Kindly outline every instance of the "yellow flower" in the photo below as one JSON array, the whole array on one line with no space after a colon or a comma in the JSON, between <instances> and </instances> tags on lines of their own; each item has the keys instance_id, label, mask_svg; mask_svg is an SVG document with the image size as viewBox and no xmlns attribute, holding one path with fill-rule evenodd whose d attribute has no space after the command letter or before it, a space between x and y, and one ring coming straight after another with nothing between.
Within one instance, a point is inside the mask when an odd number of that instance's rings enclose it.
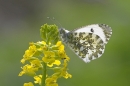
<instances>
[{"instance_id":1,"label":"yellow flower","mask_svg":"<svg viewBox=\"0 0 130 86\"><path fill-rule=\"evenodd\" d=\"M61 41L59 41L56 43L56 47L58 47L58 50L63 50L64 52L64 46Z\"/></svg>"},{"instance_id":2,"label":"yellow flower","mask_svg":"<svg viewBox=\"0 0 130 86\"><path fill-rule=\"evenodd\" d=\"M68 68L67 70L67 62L69 61L65 60L64 59L63 68L60 68L62 69L58 72L60 72L60 76L65 78L68 79L66 78L71 78L73 76L67 72Z\"/></svg>"},{"instance_id":3,"label":"yellow flower","mask_svg":"<svg viewBox=\"0 0 130 86\"><path fill-rule=\"evenodd\" d=\"M62 46L58 47L58 53L59 57L64 58L65 58L66 53L65 53L64 49L64 45L60 45Z\"/></svg>"},{"instance_id":4,"label":"yellow flower","mask_svg":"<svg viewBox=\"0 0 130 86\"><path fill-rule=\"evenodd\" d=\"M70 59L66 54L64 50L59 50L58 53L59 57L60 57L65 60L69 61Z\"/></svg>"},{"instance_id":5,"label":"yellow flower","mask_svg":"<svg viewBox=\"0 0 130 86\"><path fill-rule=\"evenodd\" d=\"M65 68L67 67L63 68L59 71L60 72L56 74L60 74L59 77L63 77L67 79L67 78L71 78L73 76L67 72L67 68Z\"/></svg>"},{"instance_id":6,"label":"yellow flower","mask_svg":"<svg viewBox=\"0 0 130 86\"><path fill-rule=\"evenodd\" d=\"M62 76L67 79L67 78L71 78L73 76L67 72L64 72L66 73Z\"/></svg>"},{"instance_id":7,"label":"yellow flower","mask_svg":"<svg viewBox=\"0 0 130 86\"><path fill-rule=\"evenodd\" d=\"M55 62L55 53L51 51L45 51L44 53L44 57L42 59L44 62L50 65L54 62Z\"/></svg>"},{"instance_id":8,"label":"yellow flower","mask_svg":"<svg viewBox=\"0 0 130 86\"><path fill-rule=\"evenodd\" d=\"M18 76L23 76L21 75L26 74L32 76L36 75L36 73L35 73L38 69L39 68L35 68L30 65L26 64L28 65L26 65L22 67L20 67L24 70L20 72Z\"/></svg>"},{"instance_id":9,"label":"yellow flower","mask_svg":"<svg viewBox=\"0 0 130 86\"><path fill-rule=\"evenodd\" d=\"M51 77L46 79L45 84L46 82L46 86L58 86L58 84L56 82L58 77L57 76L53 76Z\"/></svg>"},{"instance_id":10,"label":"yellow flower","mask_svg":"<svg viewBox=\"0 0 130 86\"><path fill-rule=\"evenodd\" d=\"M24 64L26 60L25 59L21 59L21 63L23 63Z\"/></svg>"},{"instance_id":11,"label":"yellow flower","mask_svg":"<svg viewBox=\"0 0 130 86\"><path fill-rule=\"evenodd\" d=\"M37 80L33 82L35 83L38 83L40 86L41 82L42 75L37 75L39 76L35 76L34 79Z\"/></svg>"},{"instance_id":12,"label":"yellow flower","mask_svg":"<svg viewBox=\"0 0 130 86\"><path fill-rule=\"evenodd\" d=\"M61 46L62 44L61 40L60 42L59 40L56 44L57 47Z\"/></svg>"},{"instance_id":13,"label":"yellow flower","mask_svg":"<svg viewBox=\"0 0 130 86\"><path fill-rule=\"evenodd\" d=\"M35 54L36 50L37 50L35 45L31 45L28 50L26 50L24 55L23 56L23 60L22 58L21 63L23 63L24 64L26 60L30 60L33 55Z\"/></svg>"},{"instance_id":14,"label":"yellow flower","mask_svg":"<svg viewBox=\"0 0 130 86\"><path fill-rule=\"evenodd\" d=\"M64 51L64 47L63 43L60 47L59 45L59 50L62 51L66 52Z\"/></svg>"},{"instance_id":15,"label":"yellow flower","mask_svg":"<svg viewBox=\"0 0 130 86\"><path fill-rule=\"evenodd\" d=\"M32 67L36 68L37 67L38 68L42 66L41 63L41 61L37 59L38 60L34 60L30 61Z\"/></svg>"},{"instance_id":16,"label":"yellow flower","mask_svg":"<svg viewBox=\"0 0 130 86\"><path fill-rule=\"evenodd\" d=\"M32 82L28 82L30 83L24 83L24 85L22 86L34 86Z\"/></svg>"},{"instance_id":17,"label":"yellow flower","mask_svg":"<svg viewBox=\"0 0 130 86\"><path fill-rule=\"evenodd\" d=\"M69 61L69 58L66 54L64 48L64 46L61 41L58 41L56 45L58 48L58 55L60 58L65 59Z\"/></svg>"},{"instance_id":18,"label":"yellow flower","mask_svg":"<svg viewBox=\"0 0 130 86\"><path fill-rule=\"evenodd\" d=\"M46 86L59 86L57 85L59 84L55 83L48 84L50 83L46 84Z\"/></svg>"},{"instance_id":19,"label":"yellow flower","mask_svg":"<svg viewBox=\"0 0 130 86\"><path fill-rule=\"evenodd\" d=\"M47 66L52 67L54 64L58 66L62 63L58 60L54 60L56 61L51 64L47 64Z\"/></svg>"}]
</instances>

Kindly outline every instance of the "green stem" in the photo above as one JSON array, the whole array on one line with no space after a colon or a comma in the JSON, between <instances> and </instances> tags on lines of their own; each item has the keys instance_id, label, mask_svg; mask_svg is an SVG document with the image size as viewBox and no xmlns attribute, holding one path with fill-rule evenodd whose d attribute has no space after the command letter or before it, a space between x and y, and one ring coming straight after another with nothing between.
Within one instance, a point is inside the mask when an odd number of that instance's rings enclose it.
<instances>
[{"instance_id":1,"label":"green stem","mask_svg":"<svg viewBox=\"0 0 130 86\"><path fill-rule=\"evenodd\" d=\"M46 74L46 63L43 62L43 67L42 76L43 74L41 81L41 86L45 86Z\"/></svg>"}]
</instances>

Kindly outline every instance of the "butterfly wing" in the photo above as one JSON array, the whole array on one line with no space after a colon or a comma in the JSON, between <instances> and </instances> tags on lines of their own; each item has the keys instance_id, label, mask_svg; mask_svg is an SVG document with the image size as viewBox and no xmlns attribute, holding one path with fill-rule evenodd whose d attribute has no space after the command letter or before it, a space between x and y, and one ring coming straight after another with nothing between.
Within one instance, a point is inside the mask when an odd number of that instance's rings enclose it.
<instances>
[{"instance_id":1,"label":"butterfly wing","mask_svg":"<svg viewBox=\"0 0 130 86\"><path fill-rule=\"evenodd\" d=\"M109 39L110 39L111 35L112 35L112 31L111 27L107 26L109 25L101 24L91 24L93 25L84 26L84 27L73 30L73 32L77 32L77 33L81 32L85 32L95 34L99 36L103 41L106 45L107 44Z\"/></svg>"},{"instance_id":2,"label":"butterfly wing","mask_svg":"<svg viewBox=\"0 0 130 86\"><path fill-rule=\"evenodd\" d=\"M90 25L77 29L76 29L72 31L68 31L64 29L63 28L60 32L62 31L63 32L59 34L61 34L61 37L64 43L68 45L73 52L74 50L74 53L80 57L83 61L87 63L88 62L90 62L90 60L93 60L100 57L104 52L105 46L106 45L108 41L111 36L112 32L111 28L104 24L92 24L94 25Z\"/></svg>"},{"instance_id":3,"label":"butterfly wing","mask_svg":"<svg viewBox=\"0 0 130 86\"><path fill-rule=\"evenodd\" d=\"M90 62L90 60L93 60L99 57L104 53L105 45L102 40L98 35L90 33L85 32L81 32L77 33L78 32L72 32L74 33L69 33L68 38L69 39L71 40L68 40L67 45L72 49L70 50L74 51L76 55L77 55L86 62Z\"/></svg>"}]
</instances>

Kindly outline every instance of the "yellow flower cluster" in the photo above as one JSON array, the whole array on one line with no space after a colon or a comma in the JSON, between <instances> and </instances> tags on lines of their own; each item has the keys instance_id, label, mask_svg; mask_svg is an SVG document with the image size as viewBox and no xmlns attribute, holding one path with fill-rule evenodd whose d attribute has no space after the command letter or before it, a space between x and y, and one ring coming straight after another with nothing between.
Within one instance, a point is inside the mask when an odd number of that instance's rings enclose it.
<instances>
[{"instance_id":1,"label":"yellow flower cluster","mask_svg":"<svg viewBox=\"0 0 130 86\"><path fill-rule=\"evenodd\" d=\"M24 86L34 86L32 82L28 82L30 83L24 83Z\"/></svg>"},{"instance_id":2,"label":"yellow flower cluster","mask_svg":"<svg viewBox=\"0 0 130 86\"><path fill-rule=\"evenodd\" d=\"M54 41L50 39L47 39L46 35L48 34L47 31L48 30L44 31L42 29L43 34L42 35L44 39L44 41L42 41L35 43L30 43L29 49L26 50L24 55L23 56L23 60L22 58L21 63L25 64L25 63L27 64L20 68L22 68L22 70L19 74L19 76L21 76L25 74L28 75L32 76L35 80L34 82L35 84L39 84L41 86L58 86L57 79L63 77L67 79L73 77L66 71L68 70L67 65L70 59L66 54L64 48L64 46L61 41ZM28 83L24 83L24 86L35 86L30 82ZM48 74L49 71L53 71L54 73L51 75ZM41 71L41 74L37 74L38 71ZM46 29L49 26L45 25ZM57 36L58 38L58 34L54 36ZM49 36L49 37L53 38L50 36ZM42 71L44 70L45 72Z\"/></svg>"}]
</instances>

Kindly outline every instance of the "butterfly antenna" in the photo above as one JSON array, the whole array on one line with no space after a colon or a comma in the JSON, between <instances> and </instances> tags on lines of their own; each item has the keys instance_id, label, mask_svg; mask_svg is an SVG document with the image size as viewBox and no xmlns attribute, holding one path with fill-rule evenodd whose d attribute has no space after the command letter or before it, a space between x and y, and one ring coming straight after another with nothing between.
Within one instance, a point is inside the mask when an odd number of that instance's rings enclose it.
<instances>
[{"instance_id":1,"label":"butterfly antenna","mask_svg":"<svg viewBox=\"0 0 130 86\"><path fill-rule=\"evenodd\" d=\"M60 25L61 28L63 26L53 17L54 18L46 17L49 19L54 22L55 22Z\"/></svg>"}]
</instances>

